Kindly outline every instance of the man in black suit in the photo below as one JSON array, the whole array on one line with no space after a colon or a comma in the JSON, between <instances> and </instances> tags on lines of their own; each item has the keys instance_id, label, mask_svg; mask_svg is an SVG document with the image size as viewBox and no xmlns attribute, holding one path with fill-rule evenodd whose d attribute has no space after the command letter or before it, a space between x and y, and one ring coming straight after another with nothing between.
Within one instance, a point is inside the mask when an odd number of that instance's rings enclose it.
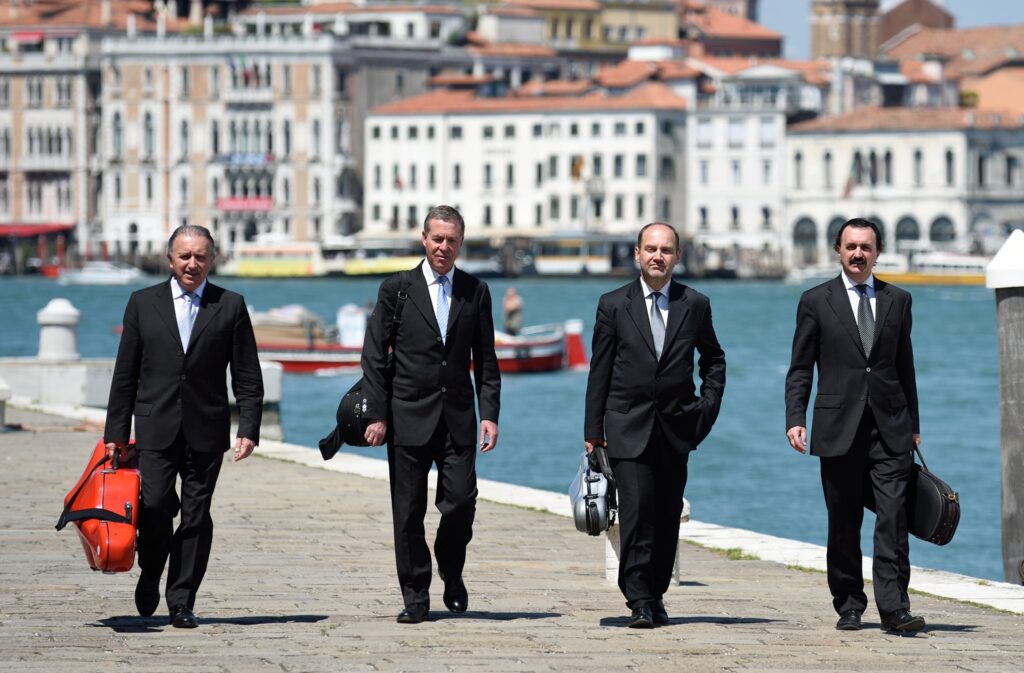
<instances>
[{"instance_id":1,"label":"man in black suit","mask_svg":"<svg viewBox=\"0 0 1024 673\"><path fill-rule=\"evenodd\" d=\"M160 601L159 584L165 563L170 559L165 595L172 626L191 629L199 625L193 612L197 592L207 567L214 528L209 509L225 451L230 447L230 418L225 371L230 368L233 388L239 411L239 425L234 450L235 461L249 457L259 440L264 387L252 327L243 297L206 281L215 253L215 244L207 228L184 224L172 233L167 245L171 280L132 293L125 311L122 334L112 380L104 433L108 454L127 446L134 417L142 483L138 546L140 574L134 598L140 615L153 615ZM173 519L180 509L181 522L173 532ZM178 475L182 481L180 499L175 489Z\"/></svg>"},{"instance_id":2,"label":"man in black suit","mask_svg":"<svg viewBox=\"0 0 1024 673\"><path fill-rule=\"evenodd\" d=\"M791 447L803 454L807 447L806 415L815 365L819 375L810 446L812 455L820 456L821 477L828 514L827 578L838 618L837 630L858 630L867 604L862 573L860 534L867 488L873 491L877 515L874 533L873 585L876 605L885 628L905 633L923 629L924 619L911 615L907 590L910 576L908 529L905 501L915 445L920 443L917 388L911 340L911 294L873 276L872 269L883 246L876 224L860 218L845 222L837 234L834 245L843 270L838 277L805 292L800 299L790 367L786 381L787 436Z\"/></svg>"},{"instance_id":3,"label":"man in black suit","mask_svg":"<svg viewBox=\"0 0 1024 673\"><path fill-rule=\"evenodd\" d=\"M678 233L667 223L651 223L640 229L635 254L641 278L599 298L585 408L585 448L589 453L598 445L607 447L618 491L620 537L619 586L631 611L630 628L649 628L669 621L662 598L670 583L677 546L689 454L706 437L718 415L725 386L725 356L714 331L709 298L672 279L672 271L680 257ZM699 353L700 397L696 395L693 375L695 348Z\"/></svg>"},{"instance_id":4,"label":"man in black suit","mask_svg":"<svg viewBox=\"0 0 1024 673\"><path fill-rule=\"evenodd\" d=\"M361 355L366 403L364 417L372 420L364 435L370 446L387 442L397 571L405 606L396 620L400 623L419 623L428 617L432 559L425 538L423 521L427 503L427 474L434 463L438 473L435 503L441 515L433 549L444 585L443 601L450 611L460 613L467 609L468 593L462 578L467 546L471 539L477 493L475 463L476 444L483 453L494 449L498 438L500 377L495 350L491 295L485 283L453 266L464 239L465 226L461 214L449 206L436 206L426 215L422 237L426 260L413 269L390 277L381 284L377 303L369 319ZM400 294L407 299L401 312L394 345L389 342ZM481 418L477 435L474 384ZM388 350L392 350L393 364L389 366Z\"/></svg>"}]
</instances>

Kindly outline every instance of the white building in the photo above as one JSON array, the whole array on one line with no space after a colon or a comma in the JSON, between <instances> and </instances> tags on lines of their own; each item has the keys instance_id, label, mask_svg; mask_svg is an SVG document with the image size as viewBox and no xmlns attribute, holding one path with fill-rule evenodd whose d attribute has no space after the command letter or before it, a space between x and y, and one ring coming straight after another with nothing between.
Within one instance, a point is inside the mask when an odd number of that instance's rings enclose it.
<instances>
[{"instance_id":1,"label":"white building","mask_svg":"<svg viewBox=\"0 0 1024 673\"><path fill-rule=\"evenodd\" d=\"M993 251L1013 228L1024 227L1024 176L1024 120L1014 116L960 109L876 108L836 117L825 117L795 125L789 129L788 153L787 228L794 266L814 265L828 260L837 229L849 217L867 217L881 226L885 248L892 250L931 249L959 251Z\"/></svg>"},{"instance_id":2,"label":"white building","mask_svg":"<svg viewBox=\"0 0 1024 673\"><path fill-rule=\"evenodd\" d=\"M594 89L580 95L487 97L475 90L439 90L374 109L366 122L365 235L417 230L429 206L444 203L458 208L475 234L492 232L494 237L553 234L557 232L634 233L641 224L658 219L679 225L685 214L685 172L684 168L685 102L662 83L648 82L615 97Z\"/></svg>"}]
</instances>

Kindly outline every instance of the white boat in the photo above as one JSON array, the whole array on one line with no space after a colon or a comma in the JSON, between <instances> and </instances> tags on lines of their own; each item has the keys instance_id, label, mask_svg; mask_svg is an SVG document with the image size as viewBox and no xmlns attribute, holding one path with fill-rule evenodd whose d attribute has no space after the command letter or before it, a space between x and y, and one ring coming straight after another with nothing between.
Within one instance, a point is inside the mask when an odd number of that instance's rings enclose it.
<instances>
[{"instance_id":1,"label":"white boat","mask_svg":"<svg viewBox=\"0 0 1024 673\"><path fill-rule=\"evenodd\" d=\"M146 276L141 270L133 266L119 262L97 261L90 261L84 263L81 269L62 270L58 277L58 283L62 285L124 285L144 280Z\"/></svg>"}]
</instances>

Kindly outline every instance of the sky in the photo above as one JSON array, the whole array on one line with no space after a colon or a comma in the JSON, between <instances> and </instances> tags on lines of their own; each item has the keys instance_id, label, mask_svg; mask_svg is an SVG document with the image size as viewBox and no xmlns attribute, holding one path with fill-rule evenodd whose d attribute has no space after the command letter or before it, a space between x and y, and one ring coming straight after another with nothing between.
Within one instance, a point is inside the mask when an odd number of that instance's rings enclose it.
<instances>
[{"instance_id":1,"label":"sky","mask_svg":"<svg viewBox=\"0 0 1024 673\"><path fill-rule=\"evenodd\" d=\"M811 0L760 0L760 23L784 35L784 54L786 58L804 59L809 57L810 42L809 11ZM1024 3L1019 0L946 0L946 8L954 15L956 27L963 28L989 25L1024 24Z\"/></svg>"}]
</instances>

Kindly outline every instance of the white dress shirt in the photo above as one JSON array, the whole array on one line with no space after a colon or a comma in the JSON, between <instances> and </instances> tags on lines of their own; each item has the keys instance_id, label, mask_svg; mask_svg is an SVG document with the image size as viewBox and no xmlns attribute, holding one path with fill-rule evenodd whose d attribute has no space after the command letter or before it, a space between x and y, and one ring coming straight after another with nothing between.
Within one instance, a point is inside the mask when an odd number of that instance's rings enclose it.
<instances>
[{"instance_id":1,"label":"white dress shirt","mask_svg":"<svg viewBox=\"0 0 1024 673\"><path fill-rule=\"evenodd\" d=\"M436 316L437 308L437 290L439 274L430 266L429 261L424 260L421 266L424 277L427 284L428 293ZM451 305L454 271L454 265L445 276L449 279L445 287L445 292L449 302L449 306Z\"/></svg>"},{"instance_id":2,"label":"white dress shirt","mask_svg":"<svg viewBox=\"0 0 1024 673\"><path fill-rule=\"evenodd\" d=\"M661 314L664 324L667 325L669 303L667 294L672 282L668 282L659 292L661 293L658 299L658 308ZM642 289L644 293L647 314L650 321L651 293L655 291L647 284L641 275L640 281Z\"/></svg>"},{"instance_id":3,"label":"white dress shirt","mask_svg":"<svg viewBox=\"0 0 1024 673\"><path fill-rule=\"evenodd\" d=\"M847 289L848 296L854 317L856 322L858 318L859 303L861 296L860 292L857 288L858 283L851 280L843 271L841 274ZM874 285L875 280L872 273L865 282L867 286L867 294L873 317L877 317L877 312L875 307L876 301L876 295Z\"/></svg>"},{"instance_id":4,"label":"white dress shirt","mask_svg":"<svg viewBox=\"0 0 1024 673\"><path fill-rule=\"evenodd\" d=\"M180 326L186 317L193 327L201 303L201 299L207 283L205 279L191 295L191 305L186 295L186 290L181 287L176 277L172 276L170 280L170 285L177 322ZM182 343L183 350L187 351L188 343Z\"/></svg>"}]
</instances>

